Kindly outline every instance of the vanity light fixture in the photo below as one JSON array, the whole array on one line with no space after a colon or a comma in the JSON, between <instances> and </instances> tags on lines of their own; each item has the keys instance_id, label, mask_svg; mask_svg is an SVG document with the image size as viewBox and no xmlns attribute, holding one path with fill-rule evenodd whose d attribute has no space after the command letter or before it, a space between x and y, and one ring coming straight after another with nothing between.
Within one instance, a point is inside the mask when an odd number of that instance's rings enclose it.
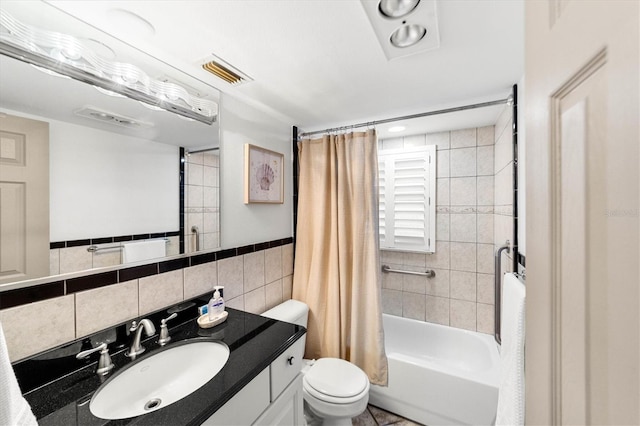
<instances>
[{"instance_id":1,"label":"vanity light fixture","mask_svg":"<svg viewBox=\"0 0 640 426\"><path fill-rule=\"evenodd\" d=\"M5 10L0 10L0 53L19 60L45 69L139 101L145 104L157 107L210 125L216 120L218 108L215 102L191 94L179 84L157 80L151 77L138 67L132 64L109 60L97 54L79 39L74 36L31 26L16 19Z\"/></svg>"},{"instance_id":2,"label":"vanity light fixture","mask_svg":"<svg viewBox=\"0 0 640 426\"><path fill-rule=\"evenodd\" d=\"M436 0L361 0L362 5L385 55L390 60L438 48L439 44L439 37Z\"/></svg>"}]
</instances>

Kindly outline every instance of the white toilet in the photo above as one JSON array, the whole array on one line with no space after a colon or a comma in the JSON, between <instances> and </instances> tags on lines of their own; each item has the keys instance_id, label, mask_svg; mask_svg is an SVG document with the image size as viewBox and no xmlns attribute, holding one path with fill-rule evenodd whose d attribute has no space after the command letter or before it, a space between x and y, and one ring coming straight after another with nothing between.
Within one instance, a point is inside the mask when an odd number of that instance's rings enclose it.
<instances>
[{"instance_id":1,"label":"white toilet","mask_svg":"<svg viewBox=\"0 0 640 426\"><path fill-rule=\"evenodd\" d=\"M303 376L303 391L305 406L314 416L321 419L323 425L352 425L351 418L359 415L365 410L368 402L370 384L367 376L360 368L349 362L338 358L322 358L317 360L304 360L302 372ZM288 300L261 315L271 318L307 327L308 307L305 303L295 300Z\"/></svg>"}]
</instances>

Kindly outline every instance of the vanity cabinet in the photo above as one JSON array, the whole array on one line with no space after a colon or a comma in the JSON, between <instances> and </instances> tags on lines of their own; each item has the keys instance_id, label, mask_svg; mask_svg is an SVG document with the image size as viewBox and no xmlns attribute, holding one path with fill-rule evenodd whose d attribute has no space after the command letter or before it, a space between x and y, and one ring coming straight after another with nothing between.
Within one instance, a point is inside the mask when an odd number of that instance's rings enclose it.
<instances>
[{"instance_id":1,"label":"vanity cabinet","mask_svg":"<svg viewBox=\"0 0 640 426\"><path fill-rule=\"evenodd\" d=\"M304 425L303 401L302 380L302 374L298 374L285 390L273 401L267 409L254 423L256 425L275 426Z\"/></svg>"},{"instance_id":2,"label":"vanity cabinet","mask_svg":"<svg viewBox=\"0 0 640 426\"><path fill-rule=\"evenodd\" d=\"M304 425L303 406L302 377L301 371L304 346L304 339L299 339L292 345L231 399L202 424L206 426L223 425Z\"/></svg>"}]
</instances>

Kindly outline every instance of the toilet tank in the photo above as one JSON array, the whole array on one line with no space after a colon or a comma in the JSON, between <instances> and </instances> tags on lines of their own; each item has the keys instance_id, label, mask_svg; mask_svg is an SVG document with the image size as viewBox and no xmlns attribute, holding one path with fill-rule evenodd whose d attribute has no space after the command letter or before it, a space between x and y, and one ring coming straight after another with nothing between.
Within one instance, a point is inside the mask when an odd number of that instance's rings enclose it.
<instances>
[{"instance_id":1,"label":"toilet tank","mask_svg":"<svg viewBox=\"0 0 640 426\"><path fill-rule=\"evenodd\" d=\"M286 301L263 313L260 315L270 318L286 322L293 323L307 328L308 313L309 309L305 303L292 299Z\"/></svg>"}]
</instances>

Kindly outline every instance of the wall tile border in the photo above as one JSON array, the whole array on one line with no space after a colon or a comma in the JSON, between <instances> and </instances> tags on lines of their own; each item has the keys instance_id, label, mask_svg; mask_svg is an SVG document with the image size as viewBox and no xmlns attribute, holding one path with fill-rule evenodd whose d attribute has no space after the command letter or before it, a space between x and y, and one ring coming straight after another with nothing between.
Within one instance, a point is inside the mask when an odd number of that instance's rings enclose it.
<instances>
[{"instance_id":1,"label":"wall tile border","mask_svg":"<svg viewBox=\"0 0 640 426\"><path fill-rule=\"evenodd\" d=\"M62 241L50 242L50 249L55 249L75 247L89 245L93 245L111 243L140 240L158 238L166 238L180 235L180 230L176 231L172 231L155 233L128 235L110 237L104 237L92 238L77 240Z\"/></svg>"}]
</instances>

